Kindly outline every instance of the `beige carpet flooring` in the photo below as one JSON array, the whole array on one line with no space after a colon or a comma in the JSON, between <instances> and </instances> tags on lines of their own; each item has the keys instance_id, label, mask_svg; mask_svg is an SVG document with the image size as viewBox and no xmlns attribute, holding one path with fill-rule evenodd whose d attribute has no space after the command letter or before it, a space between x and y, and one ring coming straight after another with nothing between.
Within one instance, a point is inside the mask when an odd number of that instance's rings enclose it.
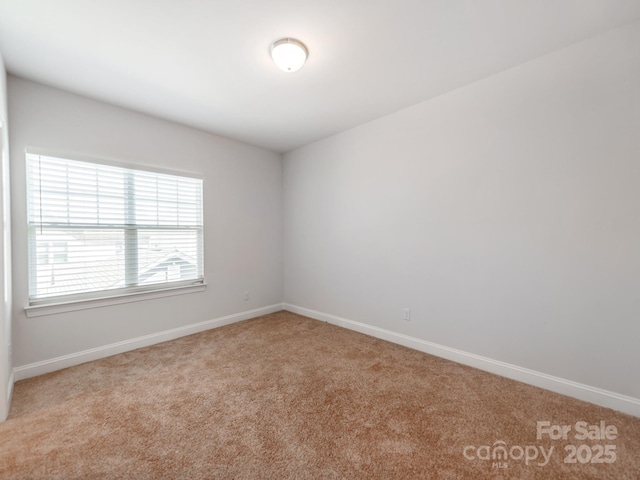
<instances>
[{"instance_id":1,"label":"beige carpet flooring","mask_svg":"<svg viewBox=\"0 0 640 480\"><path fill-rule=\"evenodd\" d=\"M521 479L640 479L640 419L585 403L294 314L281 312L56 372L16 383L10 419L0 425L0 479ZM537 423L546 421L552 434L568 424L567 439L537 438ZM609 439L575 439L584 431Z\"/></svg>"}]
</instances>

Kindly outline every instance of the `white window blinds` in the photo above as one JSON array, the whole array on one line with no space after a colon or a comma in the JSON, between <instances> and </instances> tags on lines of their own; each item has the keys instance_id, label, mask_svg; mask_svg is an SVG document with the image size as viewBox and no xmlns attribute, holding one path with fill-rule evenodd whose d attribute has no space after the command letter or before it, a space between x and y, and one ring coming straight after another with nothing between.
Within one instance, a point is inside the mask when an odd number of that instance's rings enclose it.
<instances>
[{"instance_id":1,"label":"white window blinds","mask_svg":"<svg viewBox=\"0 0 640 480\"><path fill-rule=\"evenodd\" d=\"M29 283L30 305L63 302L203 283L203 222L202 209L203 187L201 179L35 154L27 153Z\"/></svg>"}]
</instances>

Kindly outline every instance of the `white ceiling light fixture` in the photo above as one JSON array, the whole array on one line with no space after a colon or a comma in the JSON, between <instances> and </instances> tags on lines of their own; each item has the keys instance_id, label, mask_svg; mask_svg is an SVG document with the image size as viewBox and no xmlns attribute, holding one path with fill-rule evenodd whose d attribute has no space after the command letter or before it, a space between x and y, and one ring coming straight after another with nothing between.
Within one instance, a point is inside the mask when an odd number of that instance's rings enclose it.
<instances>
[{"instance_id":1,"label":"white ceiling light fixture","mask_svg":"<svg viewBox=\"0 0 640 480\"><path fill-rule=\"evenodd\" d=\"M294 72L300 69L304 64L308 56L308 51L305 45L301 42L292 38L283 38L273 43L270 48L271 56L277 67L286 72Z\"/></svg>"}]
</instances>

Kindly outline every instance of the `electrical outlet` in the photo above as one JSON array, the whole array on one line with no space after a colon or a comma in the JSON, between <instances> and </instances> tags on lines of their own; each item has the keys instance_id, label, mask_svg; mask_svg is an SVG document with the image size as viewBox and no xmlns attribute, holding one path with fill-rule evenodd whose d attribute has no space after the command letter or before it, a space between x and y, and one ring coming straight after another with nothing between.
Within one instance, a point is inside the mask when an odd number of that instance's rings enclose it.
<instances>
[{"instance_id":1,"label":"electrical outlet","mask_svg":"<svg viewBox=\"0 0 640 480\"><path fill-rule=\"evenodd\" d=\"M410 321L411 319L411 311L409 308L405 308L403 311L403 319L406 321Z\"/></svg>"},{"instance_id":2,"label":"electrical outlet","mask_svg":"<svg viewBox=\"0 0 640 480\"><path fill-rule=\"evenodd\" d=\"M7 348L8 352L8 356L10 360L12 357L12 344L8 344Z\"/></svg>"},{"instance_id":3,"label":"electrical outlet","mask_svg":"<svg viewBox=\"0 0 640 480\"><path fill-rule=\"evenodd\" d=\"M243 297L244 301L248 301L250 298L249 292L247 289L245 292L244 290L244 294Z\"/></svg>"}]
</instances>

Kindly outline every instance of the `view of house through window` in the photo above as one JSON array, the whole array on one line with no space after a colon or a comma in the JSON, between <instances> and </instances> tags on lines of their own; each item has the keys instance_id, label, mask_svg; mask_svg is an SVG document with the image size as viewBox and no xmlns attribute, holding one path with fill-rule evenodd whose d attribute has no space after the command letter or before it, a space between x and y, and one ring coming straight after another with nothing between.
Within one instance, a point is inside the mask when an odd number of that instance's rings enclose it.
<instances>
[{"instance_id":1,"label":"view of house through window","mask_svg":"<svg viewBox=\"0 0 640 480\"><path fill-rule=\"evenodd\" d=\"M202 179L155 172L31 153L27 153L29 288L31 305L52 303L203 283L203 260Z\"/></svg>"}]
</instances>

